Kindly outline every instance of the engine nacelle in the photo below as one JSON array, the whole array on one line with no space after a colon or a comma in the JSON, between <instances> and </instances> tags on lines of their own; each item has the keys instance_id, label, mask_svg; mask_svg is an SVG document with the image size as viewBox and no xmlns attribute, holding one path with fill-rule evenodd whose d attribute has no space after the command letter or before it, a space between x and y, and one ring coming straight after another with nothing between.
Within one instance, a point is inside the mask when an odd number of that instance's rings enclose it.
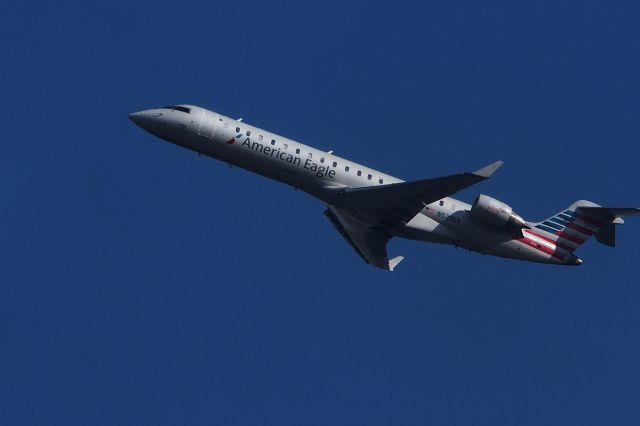
<instances>
[{"instance_id":1,"label":"engine nacelle","mask_svg":"<svg viewBox=\"0 0 640 426\"><path fill-rule=\"evenodd\" d=\"M476 199L471 210L471 215L477 219L490 226L499 229L508 229L512 231L516 231L524 228L528 228L524 219L514 212L510 206L489 196L483 195L479 195Z\"/></svg>"}]
</instances>

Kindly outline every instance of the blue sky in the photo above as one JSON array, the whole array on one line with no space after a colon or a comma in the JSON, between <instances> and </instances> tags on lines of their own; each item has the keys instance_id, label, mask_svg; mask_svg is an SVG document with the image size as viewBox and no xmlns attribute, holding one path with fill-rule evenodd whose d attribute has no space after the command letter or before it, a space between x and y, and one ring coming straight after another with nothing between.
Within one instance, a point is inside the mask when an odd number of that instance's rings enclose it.
<instances>
[{"instance_id":1,"label":"blue sky","mask_svg":"<svg viewBox=\"0 0 640 426\"><path fill-rule=\"evenodd\" d=\"M10 425L309 425L346 424L637 425L639 421L639 221L631 219L619 232L616 250L591 242L577 252L586 262L579 268L560 268L496 259L446 247L393 239L388 251L407 257L394 274L367 267L322 216L323 204L300 192L152 138L127 120L128 112L173 103L198 104L401 177L416 179L473 169L500 158L506 165L489 181L458 194L468 202L481 191L505 201L529 220L542 219L582 198L609 205L640 206L637 179L640 54L639 8L632 2L331 2L157 2L6 3L0 16L2 146L0 190L3 196L0 282L0 423Z\"/></svg>"}]
</instances>

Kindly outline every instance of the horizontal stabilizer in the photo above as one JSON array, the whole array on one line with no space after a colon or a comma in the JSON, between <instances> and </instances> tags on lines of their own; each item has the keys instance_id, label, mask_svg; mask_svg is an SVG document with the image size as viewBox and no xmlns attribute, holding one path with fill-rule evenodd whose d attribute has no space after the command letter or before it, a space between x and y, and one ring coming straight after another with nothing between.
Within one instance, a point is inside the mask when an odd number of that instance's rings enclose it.
<instances>
[{"instance_id":1,"label":"horizontal stabilizer","mask_svg":"<svg viewBox=\"0 0 640 426\"><path fill-rule=\"evenodd\" d=\"M640 213L640 208L633 208L599 207L592 206L586 207L578 207L578 210L582 210L587 214L604 219L608 221L613 221L617 219L620 219L626 216L639 215Z\"/></svg>"}]
</instances>

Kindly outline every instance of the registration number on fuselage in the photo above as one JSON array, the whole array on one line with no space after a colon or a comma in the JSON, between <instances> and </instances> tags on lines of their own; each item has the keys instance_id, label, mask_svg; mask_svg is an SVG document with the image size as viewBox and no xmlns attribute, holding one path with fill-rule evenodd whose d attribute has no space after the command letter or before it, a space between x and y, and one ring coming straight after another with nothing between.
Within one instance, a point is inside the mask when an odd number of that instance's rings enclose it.
<instances>
[{"instance_id":1,"label":"registration number on fuselage","mask_svg":"<svg viewBox=\"0 0 640 426\"><path fill-rule=\"evenodd\" d=\"M437 213L437 217L444 220L458 224L461 222L460 218L446 213L444 212L438 211Z\"/></svg>"}]
</instances>

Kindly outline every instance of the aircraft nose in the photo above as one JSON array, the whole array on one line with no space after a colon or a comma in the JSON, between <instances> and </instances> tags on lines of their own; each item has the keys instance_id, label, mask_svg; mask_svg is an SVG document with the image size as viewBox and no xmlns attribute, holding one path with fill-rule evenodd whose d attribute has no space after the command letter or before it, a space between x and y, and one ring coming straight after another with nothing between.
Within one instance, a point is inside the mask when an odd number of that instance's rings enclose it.
<instances>
[{"instance_id":1,"label":"aircraft nose","mask_svg":"<svg viewBox=\"0 0 640 426\"><path fill-rule=\"evenodd\" d=\"M139 111L137 112L129 113L128 118L137 125L141 126L142 122L145 120L145 116L147 115L145 111Z\"/></svg>"},{"instance_id":2,"label":"aircraft nose","mask_svg":"<svg viewBox=\"0 0 640 426\"><path fill-rule=\"evenodd\" d=\"M151 131L159 125L158 118L163 115L156 110L143 110L145 111L134 112L128 115L129 119L138 126L143 129L147 131Z\"/></svg>"},{"instance_id":3,"label":"aircraft nose","mask_svg":"<svg viewBox=\"0 0 640 426\"><path fill-rule=\"evenodd\" d=\"M136 117L141 114L139 113L141 112L135 112L128 114L129 119L135 122Z\"/></svg>"}]
</instances>

